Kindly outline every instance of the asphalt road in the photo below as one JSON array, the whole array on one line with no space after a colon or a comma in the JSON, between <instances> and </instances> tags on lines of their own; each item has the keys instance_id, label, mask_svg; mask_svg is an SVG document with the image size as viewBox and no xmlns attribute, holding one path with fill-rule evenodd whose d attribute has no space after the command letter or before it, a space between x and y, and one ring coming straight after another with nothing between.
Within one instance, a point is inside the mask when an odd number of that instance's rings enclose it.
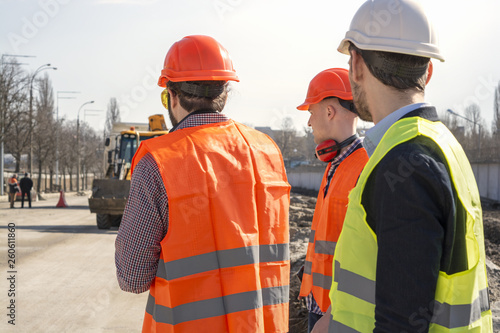
<instances>
[{"instance_id":1,"label":"asphalt road","mask_svg":"<svg viewBox=\"0 0 500 333\"><path fill-rule=\"evenodd\" d=\"M20 209L20 203L16 201L16 209L10 209L8 202L0 202L0 310L0 332L140 332L148 293L136 295L121 291L116 280L114 260L114 243L117 232L117 227L105 231L97 229L94 216L88 209L86 196L77 196L73 194L65 196L69 208L55 208L58 200L57 196L33 203L33 208ZM15 253L11 250L14 243Z\"/></svg>"}]
</instances>

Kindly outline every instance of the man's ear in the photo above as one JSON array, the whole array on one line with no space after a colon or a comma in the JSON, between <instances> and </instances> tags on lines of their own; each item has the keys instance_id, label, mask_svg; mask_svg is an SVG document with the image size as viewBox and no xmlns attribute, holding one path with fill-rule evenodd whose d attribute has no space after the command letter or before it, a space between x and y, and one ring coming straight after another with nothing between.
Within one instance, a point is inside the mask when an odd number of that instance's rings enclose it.
<instances>
[{"instance_id":1,"label":"man's ear","mask_svg":"<svg viewBox=\"0 0 500 333\"><path fill-rule=\"evenodd\" d=\"M179 102L179 98L177 94L173 91L172 90L167 88L169 95L170 103L170 107L171 105L172 109L175 107L176 107Z\"/></svg>"},{"instance_id":2,"label":"man's ear","mask_svg":"<svg viewBox=\"0 0 500 333\"><path fill-rule=\"evenodd\" d=\"M429 61L429 63L427 73L426 85L428 84L432 76L433 72L433 65L432 61Z\"/></svg>"},{"instance_id":3,"label":"man's ear","mask_svg":"<svg viewBox=\"0 0 500 333\"><path fill-rule=\"evenodd\" d=\"M328 102L330 102L326 105L327 111L327 117L330 121L336 114L337 110L336 111L335 107L331 101L333 101L333 99L329 99Z\"/></svg>"},{"instance_id":4,"label":"man's ear","mask_svg":"<svg viewBox=\"0 0 500 333\"><path fill-rule=\"evenodd\" d=\"M354 50L351 50L350 53L351 57L349 63L350 67L349 71L350 73L350 77L353 82L358 83L363 79L364 71L366 66L362 57L359 53Z\"/></svg>"}]
</instances>

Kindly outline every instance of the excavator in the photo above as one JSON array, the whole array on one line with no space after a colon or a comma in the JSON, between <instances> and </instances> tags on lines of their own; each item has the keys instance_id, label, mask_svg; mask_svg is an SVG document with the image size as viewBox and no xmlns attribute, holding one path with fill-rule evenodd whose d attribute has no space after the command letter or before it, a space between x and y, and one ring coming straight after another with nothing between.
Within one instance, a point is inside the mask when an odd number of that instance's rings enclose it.
<instances>
[{"instance_id":1,"label":"excavator","mask_svg":"<svg viewBox=\"0 0 500 333\"><path fill-rule=\"evenodd\" d=\"M94 179L92 187L92 193L88 200L91 213L96 213L97 228L102 229L108 229L119 226L121 221L130 190L131 166L132 159L141 142L153 138L169 133L168 132L163 115L156 114L149 117L148 131L139 131L132 127L119 133L114 135L114 138L110 137L106 138L105 146L110 148L111 139L114 139L113 148L109 149L107 155L107 168L104 179Z\"/></svg>"}]
</instances>

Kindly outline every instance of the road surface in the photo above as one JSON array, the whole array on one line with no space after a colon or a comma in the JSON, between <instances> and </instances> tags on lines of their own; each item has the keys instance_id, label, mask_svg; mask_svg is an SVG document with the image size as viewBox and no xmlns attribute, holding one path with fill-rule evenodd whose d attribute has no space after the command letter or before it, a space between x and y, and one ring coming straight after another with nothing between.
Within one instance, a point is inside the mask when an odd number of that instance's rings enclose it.
<instances>
[{"instance_id":1,"label":"road surface","mask_svg":"<svg viewBox=\"0 0 500 333\"><path fill-rule=\"evenodd\" d=\"M59 197L54 197L33 203L33 208L20 209L20 203L16 201L16 209L9 209L9 203L0 201L0 266L2 270L0 274L0 303L1 313L0 332L140 332L148 293L136 295L121 291L116 281L114 259L114 243L117 232L117 227L105 231L96 229L95 215L89 212L86 196L77 196L73 194L65 196L69 208L55 208Z\"/></svg>"}]
</instances>

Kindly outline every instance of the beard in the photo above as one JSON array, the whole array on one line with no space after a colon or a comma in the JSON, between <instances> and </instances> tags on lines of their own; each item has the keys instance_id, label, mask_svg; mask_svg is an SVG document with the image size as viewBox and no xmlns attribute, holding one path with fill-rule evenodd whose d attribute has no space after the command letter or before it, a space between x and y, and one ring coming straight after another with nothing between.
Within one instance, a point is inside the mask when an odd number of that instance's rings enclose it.
<instances>
[{"instance_id":1,"label":"beard","mask_svg":"<svg viewBox=\"0 0 500 333\"><path fill-rule=\"evenodd\" d=\"M353 100L355 107L360 119L364 121L373 122L372 116L369 111L368 105L366 99L366 92L356 83L351 81L352 92L353 96Z\"/></svg>"},{"instance_id":2,"label":"beard","mask_svg":"<svg viewBox=\"0 0 500 333\"><path fill-rule=\"evenodd\" d=\"M173 114L170 101L170 96L167 97L169 97L167 101L167 103L168 109L167 109L169 117L172 127L174 127L178 125L178 120L176 120L174 115Z\"/></svg>"},{"instance_id":3,"label":"beard","mask_svg":"<svg viewBox=\"0 0 500 333\"><path fill-rule=\"evenodd\" d=\"M178 121L175 118L171 110L169 108L168 113L169 117L172 127L174 127L178 125Z\"/></svg>"}]
</instances>

